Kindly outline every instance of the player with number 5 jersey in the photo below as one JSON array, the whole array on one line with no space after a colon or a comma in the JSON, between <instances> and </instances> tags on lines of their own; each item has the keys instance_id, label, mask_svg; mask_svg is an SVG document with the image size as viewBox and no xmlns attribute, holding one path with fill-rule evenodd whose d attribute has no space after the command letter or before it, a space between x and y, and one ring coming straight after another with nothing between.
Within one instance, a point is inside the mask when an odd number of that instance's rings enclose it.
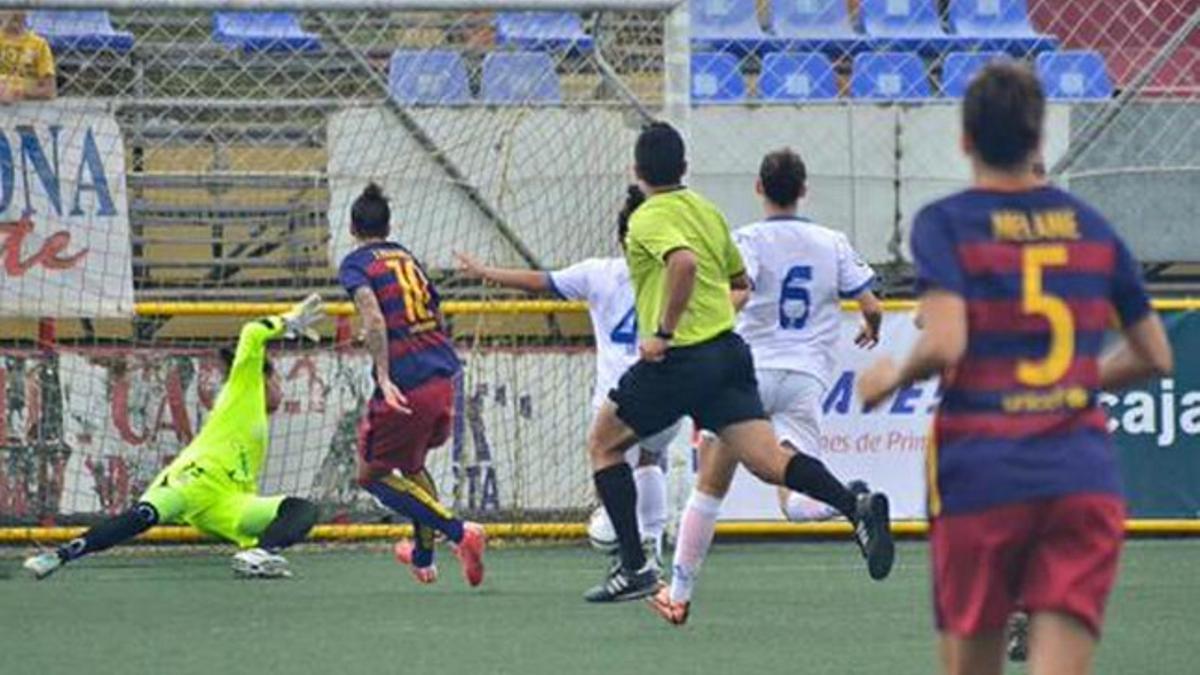
<instances>
[{"instance_id":1,"label":"player with number 5 jersey","mask_svg":"<svg viewBox=\"0 0 1200 675\"><path fill-rule=\"evenodd\" d=\"M415 256L400 244L389 241L391 212L387 199L377 185L370 183L352 205L350 229L359 246L342 260L338 280L353 299L361 320L376 387L360 425L357 482L382 504L410 518L414 524L415 540L396 543L396 559L409 566L416 581L427 585L438 579L434 558L434 533L439 532L449 540L470 586L483 582L484 531L479 525L462 521L438 501L437 487L426 468L426 453L444 444L450 437L454 403L454 382L462 369L443 322L438 293Z\"/></svg>"},{"instance_id":2,"label":"player with number 5 jersey","mask_svg":"<svg viewBox=\"0 0 1200 675\"><path fill-rule=\"evenodd\" d=\"M551 292L563 299L586 301L596 344L596 374L592 400L593 413L599 408L621 377L638 359L637 343L638 339L634 295L628 267L623 257L590 258L556 271L547 272L493 267L482 264L471 255L457 253L461 270L466 276L530 292ZM669 446L682 424L678 422L663 431L641 440L638 448L630 452L630 462L638 468L634 472L638 490L638 520L643 541L653 545L655 556L661 556L662 540L668 518L665 471ZM646 198L637 186L628 186L625 202L617 217L617 235L623 247L630 215ZM593 518L607 519L601 506Z\"/></svg>"},{"instance_id":3,"label":"player with number 5 jersey","mask_svg":"<svg viewBox=\"0 0 1200 675\"><path fill-rule=\"evenodd\" d=\"M1115 451L1098 398L1101 389L1121 389L1142 378L1171 372L1172 356L1161 321L1152 310L1135 260L1106 218L1073 195L1045 183L1032 168L1043 138L1046 98L1035 75L1023 66L1005 63L988 65L969 85L962 108L962 147L973 163L973 187L925 206L915 217L911 241L924 331L906 361L898 368L885 358L862 375L860 390L867 406L876 406L901 387L941 372L943 389L928 455L934 607L946 673L1002 673L1004 652L1003 628L1018 606L1030 612L1029 672L1080 675L1089 672L1107 598L1116 578L1124 528L1124 503ZM1123 336L1105 353L1106 333L1117 321Z\"/></svg>"}]
</instances>

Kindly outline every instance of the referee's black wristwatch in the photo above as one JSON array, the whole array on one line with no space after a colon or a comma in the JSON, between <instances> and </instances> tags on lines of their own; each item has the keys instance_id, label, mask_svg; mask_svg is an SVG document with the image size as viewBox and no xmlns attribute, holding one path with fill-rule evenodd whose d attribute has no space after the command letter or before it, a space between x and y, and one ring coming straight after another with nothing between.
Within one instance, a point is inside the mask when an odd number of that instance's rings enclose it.
<instances>
[{"instance_id":1,"label":"referee's black wristwatch","mask_svg":"<svg viewBox=\"0 0 1200 675\"><path fill-rule=\"evenodd\" d=\"M674 339L674 332L670 332L665 330L660 326L653 335L662 340L669 342Z\"/></svg>"}]
</instances>

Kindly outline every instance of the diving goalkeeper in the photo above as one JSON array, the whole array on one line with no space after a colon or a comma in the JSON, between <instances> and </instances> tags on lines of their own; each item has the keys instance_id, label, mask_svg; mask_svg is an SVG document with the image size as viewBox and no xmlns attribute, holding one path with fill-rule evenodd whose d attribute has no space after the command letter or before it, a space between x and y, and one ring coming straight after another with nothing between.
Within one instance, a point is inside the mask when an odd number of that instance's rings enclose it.
<instances>
[{"instance_id":1,"label":"diving goalkeeper","mask_svg":"<svg viewBox=\"0 0 1200 675\"><path fill-rule=\"evenodd\" d=\"M122 543L159 523L185 523L240 546L241 550L233 556L232 568L238 576L254 578L291 577L287 560L277 553L304 538L317 520L317 507L307 499L285 496L258 496L257 479L265 462L269 429L268 416L282 401L281 381L266 356L266 342L286 333L316 337L309 327L322 317L321 299L314 294L284 315L251 321L243 327L235 351L223 350L228 375L208 420L194 440L154 480L132 509L101 523L56 550L29 557L23 564L38 580L47 577L68 562Z\"/></svg>"}]
</instances>

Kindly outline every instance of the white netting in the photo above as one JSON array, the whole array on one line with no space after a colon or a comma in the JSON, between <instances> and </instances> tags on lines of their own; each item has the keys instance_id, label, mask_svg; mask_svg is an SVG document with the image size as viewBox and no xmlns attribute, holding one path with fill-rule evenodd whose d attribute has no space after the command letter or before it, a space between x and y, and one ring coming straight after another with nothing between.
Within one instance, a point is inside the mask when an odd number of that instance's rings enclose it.
<instances>
[{"instance_id":1,"label":"white netting","mask_svg":"<svg viewBox=\"0 0 1200 675\"><path fill-rule=\"evenodd\" d=\"M510 298L455 279L451 251L465 251L499 264L546 268L617 252L614 216L624 196L632 138L663 99L663 11L598 11L550 16L477 11L307 11L267 18L149 8L96 15L33 13L29 20L55 47L59 100L0 109L12 159L0 168L12 220L34 199L33 232L21 246L27 255L59 230L73 237L59 257L90 249L72 264L35 265L26 273L5 275L0 381L0 519L10 522L70 519L123 509L199 429L220 383L214 347L230 342L244 316L191 316L203 302L296 299L314 290L344 300L333 273L351 245L346 229L350 203L370 180L379 182L392 199L396 237L422 258L446 300ZM526 519L581 513L592 501L584 447L593 373L586 320L579 313L456 313L449 320L466 364L453 440L430 460L448 500L482 517ZM279 354L288 399L275 417L263 490L318 497L327 516L377 513L353 484L355 426L370 391L367 356L352 344L355 326L329 323L325 347ZM93 168L106 178L116 214L103 221ZM148 316L146 302L183 301ZM125 320L136 297L143 315ZM61 210L46 200L60 190ZM87 163L92 138L97 167ZM79 193L81 216L70 215Z\"/></svg>"}]
</instances>

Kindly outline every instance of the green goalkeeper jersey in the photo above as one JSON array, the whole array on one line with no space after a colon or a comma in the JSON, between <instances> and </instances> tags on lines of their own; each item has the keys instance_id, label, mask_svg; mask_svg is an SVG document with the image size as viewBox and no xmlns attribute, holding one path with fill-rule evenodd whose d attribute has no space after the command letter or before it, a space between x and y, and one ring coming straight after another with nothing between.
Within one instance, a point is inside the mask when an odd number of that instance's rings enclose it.
<instances>
[{"instance_id":1,"label":"green goalkeeper jersey","mask_svg":"<svg viewBox=\"0 0 1200 675\"><path fill-rule=\"evenodd\" d=\"M258 475L265 461L269 432L263 371L267 341L284 334L284 321L276 316L249 322L242 328L234 359L225 383L219 394L210 416L196 437L172 464L178 466L196 462L218 467L245 491L256 491Z\"/></svg>"}]
</instances>

